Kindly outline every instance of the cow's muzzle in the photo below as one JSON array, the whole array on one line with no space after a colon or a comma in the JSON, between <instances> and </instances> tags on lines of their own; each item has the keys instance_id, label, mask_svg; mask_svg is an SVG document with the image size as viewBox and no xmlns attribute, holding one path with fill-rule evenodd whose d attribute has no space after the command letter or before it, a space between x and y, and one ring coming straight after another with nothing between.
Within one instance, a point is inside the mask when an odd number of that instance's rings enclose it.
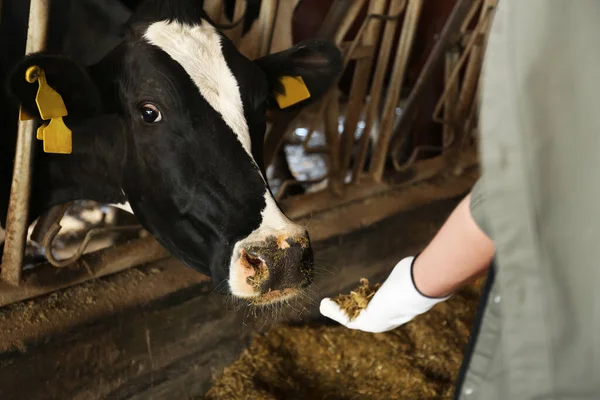
<instances>
[{"instance_id":1,"label":"cow's muzzle","mask_svg":"<svg viewBox=\"0 0 600 400\"><path fill-rule=\"evenodd\" d=\"M269 304L285 300L295 296L312 283L314 263L313 251L308 233L305 231L299 235L289 236L283 233L269 236L263 240L241 245L237 251L237 259L232 266L233 270L230 276L230 286L233 294L238 297L247 298L254 304Z\"/></svg>"}]
</instances>

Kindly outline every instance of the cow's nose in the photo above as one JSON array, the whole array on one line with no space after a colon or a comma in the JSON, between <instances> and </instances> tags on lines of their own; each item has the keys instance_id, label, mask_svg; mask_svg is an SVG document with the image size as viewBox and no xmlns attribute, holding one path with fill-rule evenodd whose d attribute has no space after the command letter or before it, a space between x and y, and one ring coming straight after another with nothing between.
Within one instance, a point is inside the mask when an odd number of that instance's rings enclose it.
<instances>
[{"instance_id":1,"label":"cow's nose","mask_svg":"<svg viewBox=\"0 0 600 400\"><path fill-rule=\"evenodd\" d=\"M308 286L312 282L314 262L313 252L308 233L303 233L302 235L289 237L282 235L267 238L264 242L254 244L241 249L240 256L240 264L246 269L247 283L253 287L254 291L263 294L273 292L283 292L287 290L300 289Z\"/></svg>"}]
</instances>

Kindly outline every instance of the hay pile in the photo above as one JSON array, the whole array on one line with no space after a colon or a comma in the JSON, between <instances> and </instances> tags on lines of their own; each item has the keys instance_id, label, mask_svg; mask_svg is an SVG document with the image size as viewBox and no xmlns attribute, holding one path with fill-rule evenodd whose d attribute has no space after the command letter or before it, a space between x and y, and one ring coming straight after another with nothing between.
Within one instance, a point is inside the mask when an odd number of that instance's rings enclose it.
<instances>
[{"instance_id":1,"label":"hay pile","mask_svg":"<svg viewBox=\"0 0 600 400\"><path fill-rule=\"evenodd\" d=\"M257 336L239 359L226 369L204 398L208 400L254 399L259 400L306 399L316 400L321 399L450 399L468 338L478 301L481 283L464 289L446 302L437 305L430 311L396 330L380 334L373 334L347 329L338 325L326 326L277 326L269 332Z\"/></svg>"}]
</instances>

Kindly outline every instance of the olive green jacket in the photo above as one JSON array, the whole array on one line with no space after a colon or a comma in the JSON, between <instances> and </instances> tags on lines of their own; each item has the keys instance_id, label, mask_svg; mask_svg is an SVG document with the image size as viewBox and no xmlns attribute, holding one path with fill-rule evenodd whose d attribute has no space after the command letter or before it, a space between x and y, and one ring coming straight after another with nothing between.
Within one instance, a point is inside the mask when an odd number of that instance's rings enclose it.
<instances>
[{"instance_id":1,"label":"olive green jacket","mask_svg":"<svg viewBox=\"0 0 600 400\"><path fill-rule=\"evenodd\" d=\"M499 0L487 47L482 77L481 128L480 150L483 174L472 194L472 214L481 227L495 242L497 251L489 287L483 300L482 319L473 334L474 346L465 358L465 367L457 388L457 398L463 400L580 399L600 399L600 0Z\"/></svg>"}]
</instances>

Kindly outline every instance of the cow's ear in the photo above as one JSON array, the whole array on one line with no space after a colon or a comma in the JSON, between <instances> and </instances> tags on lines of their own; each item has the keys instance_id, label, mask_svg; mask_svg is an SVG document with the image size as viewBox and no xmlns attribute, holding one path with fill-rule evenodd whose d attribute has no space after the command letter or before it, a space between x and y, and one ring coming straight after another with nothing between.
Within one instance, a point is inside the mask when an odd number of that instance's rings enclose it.
<instances>
[{"instance_id":1,"label":"cow's ear","mask_svg":"<svg viewBox=\"0 0 600 400\"><path fill-rule=\"evenodd\" d=\"M282 80L290 82L289 78L301 77L310 97L306 98L304 91L297 83L291 81L292 90L297 92L292 99L287 99L288 104L291 100L292 106L302 106L319 99L336 81L342 71L343 63L341 52L335 45L329 42L317 40L312 40L299 43L287 50L260 58L255 61L266 74L274 105L279 104L274 100L280 95L286 95L287 85L282 84Z\"/></svg>"},{"instance_id":2,"label":"cow's ear","mask_svg":"<svg viewBox=\"0 0 600 400\"><path fill-rule=\"evenodd\" d=\"M66 57L37 53L24 57L13 69L9 76L8 87L9 93L14 100L19 103L28 114L39 117L39 112L36 102L36 97L39 85L38 81L29 84L26 78L26 72L31 66L36 66L43 70L47 84L61 96L66 106L69 118L86 118L97 114L101 109L100 93L86 69Z\"/></svg>"}]
</instances>

